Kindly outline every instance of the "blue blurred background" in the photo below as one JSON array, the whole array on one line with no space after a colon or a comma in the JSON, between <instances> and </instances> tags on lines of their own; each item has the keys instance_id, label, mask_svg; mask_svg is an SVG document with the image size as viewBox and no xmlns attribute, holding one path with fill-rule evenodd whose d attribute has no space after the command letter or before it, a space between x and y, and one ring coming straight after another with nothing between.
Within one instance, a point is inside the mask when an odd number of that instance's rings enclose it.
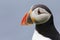
<instances>
[{"instance_id":1,"label":"blue blurred background","mask_svg":"<svg viewBox=\"0 0 60 40\"><path fill-rule=\"evenodd\" d=\"M34 28L34 25L28 26L21 26L20 24L21 20L25 13L26 12L28 12L31 6L35 4L40 4L38 3L43 4L49 7L52 12L54 16L54 22L57 30L60 32L60 7L59 3L60 5L60 0L0 0L0 40L31 40L34 30L35 26Z\"/></svg>"}]
</instances>

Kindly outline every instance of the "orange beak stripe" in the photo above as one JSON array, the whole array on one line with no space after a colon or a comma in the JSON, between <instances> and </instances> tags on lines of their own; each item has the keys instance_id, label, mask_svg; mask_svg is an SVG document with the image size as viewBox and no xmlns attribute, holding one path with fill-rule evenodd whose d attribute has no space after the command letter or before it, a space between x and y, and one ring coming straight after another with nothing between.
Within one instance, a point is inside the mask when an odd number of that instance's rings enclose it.
<instances>
[{"instance_id":1,"label":"orange beak stripe","mask_svg":"<svg viewBox=\"0 0 60 40\"><path fill-rule=\"evenodd\" d=\"M29 14L27 13L26 13L23 18L21 22L21 25L26 25L27 18Z\"/></svg>"}]
</instances>

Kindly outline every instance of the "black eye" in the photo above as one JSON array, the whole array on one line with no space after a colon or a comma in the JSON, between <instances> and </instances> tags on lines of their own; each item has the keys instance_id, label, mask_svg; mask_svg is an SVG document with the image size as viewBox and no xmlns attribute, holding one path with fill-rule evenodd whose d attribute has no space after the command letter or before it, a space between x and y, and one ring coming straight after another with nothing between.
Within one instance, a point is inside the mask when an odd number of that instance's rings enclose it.
<instances>
[{"instance_id":1,"label":"black eye","mask_svg":"<svg viewBox=\"0 0 60 40\"><path fill-rule=\"evenodd\" d=\"M38 8L38 15L41 14L40 10Z\"/></svg>"}]
</instances>

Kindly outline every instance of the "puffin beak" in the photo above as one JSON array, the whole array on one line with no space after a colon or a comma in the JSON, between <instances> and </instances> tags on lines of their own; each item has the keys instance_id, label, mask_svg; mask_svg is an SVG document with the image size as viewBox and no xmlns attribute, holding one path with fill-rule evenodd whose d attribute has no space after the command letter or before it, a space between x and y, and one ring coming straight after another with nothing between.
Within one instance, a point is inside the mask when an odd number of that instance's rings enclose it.
<instances>
[{"instance_id":1,"label":"puffin beak","mask_svg":"<svg viewBox=\"0 0 60 40\"><path fill-rule=\"evenodd\" d=\"M22 17L21 25L28 25L33 23L31 18L30 15L32 11L30 10L28 14L28 12L26 13L25 14L23 18Z\"/></svg>"}]
</instances>

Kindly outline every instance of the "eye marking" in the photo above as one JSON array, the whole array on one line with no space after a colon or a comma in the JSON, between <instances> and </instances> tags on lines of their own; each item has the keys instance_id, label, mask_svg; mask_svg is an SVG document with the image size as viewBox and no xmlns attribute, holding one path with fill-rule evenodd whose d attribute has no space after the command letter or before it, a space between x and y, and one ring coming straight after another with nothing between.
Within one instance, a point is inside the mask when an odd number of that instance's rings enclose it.
<instances>
[{"instance_id":1,"label":"eye marking","mask_svg":"<svg viewBox=\"0 0 60 40\"><path fill-rule=\"evenodd\" d=\"M38 15L41 14L40 9L38 9Z\"/></svg>"}]
</instances>

